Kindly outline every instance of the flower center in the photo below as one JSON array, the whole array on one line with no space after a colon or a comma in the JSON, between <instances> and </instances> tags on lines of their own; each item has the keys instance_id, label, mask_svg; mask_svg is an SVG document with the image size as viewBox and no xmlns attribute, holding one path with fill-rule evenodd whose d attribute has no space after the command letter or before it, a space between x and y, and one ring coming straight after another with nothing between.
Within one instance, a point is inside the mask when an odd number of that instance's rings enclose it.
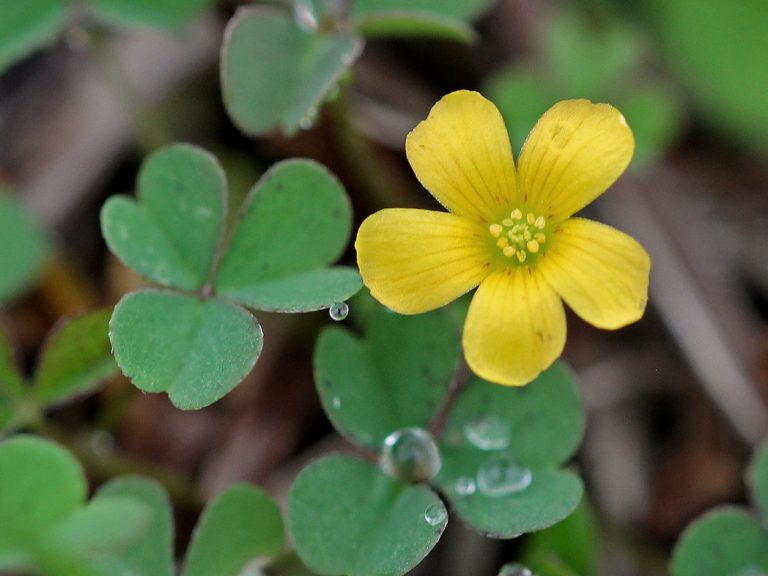
<instances>
[{"instance_id":1,"label":"flower center","mask_svg":"<svg viewBox=\"0 0 768 576\"><path fill-rule=\"evenodd\" d=\"M505 257L514 258L522 265L530 255L539 253L546 241L546 236L544 232L546 221L543 216L538 216L531 212L525 214L519 209L515 209L510 213L509 217L505 218L499 223L494 223L489 226L489 232L496 239L496 245Z\"/></svg>"}]
</instances>

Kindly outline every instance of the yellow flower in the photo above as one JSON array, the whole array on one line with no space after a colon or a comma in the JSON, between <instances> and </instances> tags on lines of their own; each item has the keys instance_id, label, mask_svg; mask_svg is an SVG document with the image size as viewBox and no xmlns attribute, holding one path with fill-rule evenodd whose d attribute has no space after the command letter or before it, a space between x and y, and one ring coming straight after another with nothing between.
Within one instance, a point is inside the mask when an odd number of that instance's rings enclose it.
<instances>
[{"instance_id":1,"label":"yellow flower","mask_svg":"<svg viewBox=\"0 0 768 576\"><path fill-rule=\"evenodd\" d=\"M556 104L542 116L526 140L516 169L505 125L496 107L477 92L458 91L443 97L406 139L406 155L418 179L450 213L413 209L385 209L370 216L361 224L356 241L358 263L363 280L375 298L398 313L417 314L441 307L479 285L470 305L463 333L463 345L468 367L486 380L505 385L525 385L560 356L567 336L563 300L583 319L600 328L615 329L640 319L646 307L650 261L644 249L632 238L604 224L571 216L606 190L626 168L634 151L634 137L623 116L612 106L574 99Z\"/></svg>"}]
</instances>

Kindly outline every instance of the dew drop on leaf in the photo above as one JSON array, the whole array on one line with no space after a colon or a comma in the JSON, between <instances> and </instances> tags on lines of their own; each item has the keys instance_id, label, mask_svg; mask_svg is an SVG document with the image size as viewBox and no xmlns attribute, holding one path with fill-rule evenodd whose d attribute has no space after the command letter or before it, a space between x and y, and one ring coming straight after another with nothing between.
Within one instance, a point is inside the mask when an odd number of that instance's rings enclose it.
<instances>
[{"instance_id":1,"label":"dew drop on leaf","mask_svg":"<svg viewBox=\"0 0 768 576\"><path fill-rule=\"evenodd\" d=\"M474 478L467 476L462 476L457 479L454 484L454 490L458 495L463 496L468 496L474 494L476 490L477 486Z\"/></svg>"},{"instance_id":2,"label":"dew drop on leaf","mask_svg":"<svg viewBox=\"0 0 768 576\"><path fill-rule=\"evenodd\" d=\"M339 409L341 406L341 401L340 397L336 396L335 395L332 399L332 407L335 409Z\"/></svg>"},{"instance_id":3,"label":"dew drop on leaf","mask_svg":"<svg viewBox=\"0 0 768 576\"><path fill-rule=\"evenodd\" d=\"M509 563L502 566L498 573L498 576L533 576L532 571L524 566L516 563Z\"/></svg>"},{"instance_id":4,"label":"dew drop on leaf","mask_svg":"<svg viewBox=\"0 0 768 576\"><path fill-rule=\"evenodd\" d=\"M510 438L510 428L507 422L498 416L490 415L485 415L470 420L465 423L463 428L464 434L468 441L478 448L488 451L505 449L509 444Z\"/></svg>"},{"instance_id":5,"label":"dew drop on leaf","mask_svg":"<svg viewBox=\"0 0 768 576\"><path fill-rule=\"evenodd\" d=\"M529 487L532 481L532 473L530 469L519 465L513 458L506 456L502 456L490 460L481 466L477 475L478 488L482 494L492 497L502 496L522 491Z\"/></svg>"},{"instance_id":6,"label":"dew drop on leaf","mask_svg":"<svg viewBox=\"0 0 768 576\"><path fill-rule=\"evenodd\" d=\"M317 31L319 24L312 0L294 0L293 6L294 8L294 19L300 29L306 32L312 32Z\"/></svg>"},{"instance_id":7,"label":"dew drop on leaf","mask_svg":"<svg viewBox=\"0 0 768 576\"><path fill-rule=\"evenodd\" d=\"M447 512L445 506L441 503L433 503L428 506L424 515L425 520L432 526L436 526L444 523L447 518Z\"/></svg>"},{"instance_id":8,"label":"dew drop on leaf","mask_svg":"<svg viewBox=\"0 0 768 576\"><path fill-rule=\"evenodd\" d=\"M441 459L438 449L432 436L428 431L418 428L406 428L392 433L385 439L380 460L381 469L391 476L407 482L418 482L428 480L437 474L441 466Z\"/></svg>"},{"instance_id":9,"label":"dew drop on leaf","mask_svg":"<svg viewBox=\"0 0 768 576\"><path fill-rule=\"evenodd\" d=\"M349 313L349 305L345 302L334 302L329 309L329 314L331 318L335 321L340 321L345 320Z\"/></svg>"}]
</instances>

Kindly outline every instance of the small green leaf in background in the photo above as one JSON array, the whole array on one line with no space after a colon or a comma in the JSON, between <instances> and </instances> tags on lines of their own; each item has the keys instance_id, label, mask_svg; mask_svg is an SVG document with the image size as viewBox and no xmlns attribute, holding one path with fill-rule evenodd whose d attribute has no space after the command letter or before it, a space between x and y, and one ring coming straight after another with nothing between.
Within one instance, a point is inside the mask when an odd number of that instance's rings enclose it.
<instances>
[{"instance_id":1,"label":"small green leaf in background","mask_svg":"<svg viewBox=\"0 0 768 576\"><path fill-rule=\"evenodd\" d=\"M138 180L138 201L122 196L113 196L105 203L101 213L102 231L109 247L124 263L152 281L165 285L188 290L196 290L205 284L221 232L226 209L226 180L218 161L203 149L187 145L173 145L152 154L143 165Z\"/></svg>"},{"instance_id":2,"label":"small green leaf in background","mask_svg":"<svg viewBox=\"0 0 768 576\"><path fill-rule=\"evenodd\" d=\"M558 524L529 536L521 556L523 563L530 567L538 576L592 576L597 571L597 531L592 513L584 499L570 516Z\"/></svg>"},{"instance_id":3,"label":"small green leaf in background","mask_svg":"<svg viewBox=\"0 0 768 576\"><path fill-rule=\"evenodd\" d=\"M557 470L577 448L583 436L585 417L572 376L562 363L556 363L525 388L502 387L474 378L457 400L448 418L440 445L444 466L435 481L444 491L459 516L479 532L502 538L516 537L522 533L546 528L566 518L579 503L583 490L580 480L573 473Z\"/></svg>"},{"instance_id":4,"label":"small green leaf in background","mask_svg":"<svg viewBox=\"0 0 768 576\"><path fill-rule=\"evenodd\" d=\"M186 558L184 576L237 576L249 562L258 559L268 560L274 558L284 547L285 539L283 523L279 508L270 497L257 488L247 485L238 485L230 488L215 498L206 508L195 530Z\"/></svg>"},{"instance_id":5,"label":"small green leaf in background","mask_svg":"<svg viewBox=\"0 0 768 576\"><path fill-rule=\"evenodd\" d=\"M48 337L37 365L32 391L33 396L40 404L50 406L91 391L106 379L118 371L113 358L108 333L110 310L98 310L67 321L54 329Z\"/></svg>"},{"instance_id":6,"label":"small green leaf in background","mask_svg":"<svg viewBox=\"0 0 768 576\"><path fill-rule=\"evenodd\" d=\"M366 14L356 19L354 24L358 32L369 38L390 36L444 38L468 43L477 39L473 28L459 19L434 13L409 10L388 10Z\"/></svg>"},{"instance_id":7,"label":"small green leaf in background","mask_svg":"<svg viewBox=\"0 0 768 576\"><path fill-rule=\"evenodd\" d=\"M85 501L87 489L86 481L81 467L68 452L56 444L30 436L18 436L0 443L0 523L0 558L16 549L25 547L78 510Z\"/></svg>"},{"instance_id":8,"label":"small green leaf in background","mask_svg":"<svg viewBox=\"0 0 768 576\"><path fill-rule=\"evenodd\" d=\"M747 511L731 507L720 507L707 513L695 521L686 529L674 550L671 565L672 576L758 576L768 571L768 531Z\"/></svg>"},{"instance_id":9,"label":"small green leaf in background","mask_svg":"<svg viewBox=\"0 0 768 576\"><path fill-rule=\"evenodd\" d=\"M751 463L747 476L748 483L750 487L753 500L768 523L768 440L766 440L756 451Z\"/></svg>"},{"instance_id":10,"label":"small green leaf in background","mask_svg":"<svg viewBox=\"0 0 768 576\"><path fill-rule=\"evenodd\" d=\"M188 21L197 16L214 4L215 0L88 0L96 16L112 24L120 26L152 26L168 28L174 30L183 27Z\"/></svg>"},{"instance_id":11,"label":"small green leaf in background","mask_svg":"<svg viewBox=\"0 0 768 576\"><path fill-rule=\"evenodd\" d=\"M35 50L41 48L54 41L65 28L69 17L69 4L61 0L7 0L0 3L0 75L11 65L25 57ZM0 225L0 231L5 228Z\"/></svg>"},{"instance_id":12,"label":"small green leaf in background","mask_svg":"<svg viewBox=\"0 0 768 576\"><path fill-rule=\"evenodd\" d=\"M636 151L632 161L632 166L641 167L649 165L674 143L682 128L681 112L683 106L680 98L669 85L662 83L643 84L622 97L621 101L616 103L632 129L636 143Z\"/></svg>"},{"instance_id":13,"label":"small green leaf in background","mask_svg":"<svg viewBox=\"0 0 768 576\"><path fill-rule=\"evenodd\" d=\"M551 20L547 28L544 50L555 78L559 81L559 86L571 98L605 99L610 92L630 79L628 74L637 67L643 56L642 40L633 28L623 26L615 19L589 21L582 12L559 10Z\"/></svg>"},{"instance_id":14,"label":"small green leaf in background","mask_svg":"<svg viewBox=\"0 0 768 576\"><path fill-rule=\"evenodd\" d=\"M477 17L486 9L493 4L493 0L354 0L351 13L354 19L359 19L374 14L385 12L418 12L435 14L460 20L469 21Z\"/></svg>"},{"instance_id":15,"label":"small green leaf in background","mask_svg":"<svg viewBox=\"0 0 768 576\"><path fill-rule=\"evenodd\" d=\"M36 279L40 273L46 256L47 246L44 232L19 202L13 199L0 186L0 306L29 287ZM24 3L11 2L6 4L13 10ZM4 26L2 11L6 9L0 7L0 27Z\"/></svg>"},{"instance_id":16,"label":"small green leaf in background","mask_svg":"<svg viewBox=\"0 0 768 576\"><path fill-rule=\"evenodd\" d=\"M460 333L444 309L416 316L401 316L378 307L367 322L365 339L360 339L341 326L330 326L324 329L317 341L314 358L315 381L324 409L339 431L361 445L379 451L385 438L396 430L413 427L426 428L446 394L460 354Z\"/></svg>"},{"instance_id":17,"label":"small green leaf in background","mask_svg":"<svg viewBox=\"0 0 768 576\"><path fill-rule=\"evenodd\" d=\"M67 517L46 534L38 546L44 550L47 555L55 554L65 557L79 557L86 561L97 560L102 556L122 552L141 537L144 531L148 527L151 516L151 509L138 499L126 496L112 496L93 500Z\"/></svg>"},{"instance_id":18,"label":"small green leaf in background","mask_svg":"<svg viewBox=\"0 0 768 576\"><path fill-rule=\"evenodd\" d=\"M143 576L170 576L174 575L173 554L173 517L170 502L164 489L157 482L136 476L125 476L111 480L99 489L93 501L124 496L135 498L145 504L151 514L146 528L141 537L124 550L120 557L128 570Z\"/></svg>"},{"instance_id":19,"label":"small green leaf in background","mask_svg":"<svg viewBox=\"0 0 768 576\"><path fill-rule=\"evenodd\" d=\"M765 55L768 48L765 31L765 23L768 19L768 4L763 0L741 0L737 7L725 2L703 2L693 5L687 0L655 0L641 4L653 21L659 44L666 62L687 88L689 97L711 126L734 138L763 152L768 151L768 109L765 105L765 96L768 85L768 68L765 64Z\"/></svg>"},{"instance_id":20,"label":"small green leaf in background","mask_svg":"<svg viewBox=\"0 0 768 576\"><path fill-rule=\"evenodd\" d=\"M307 566L318 573L331 575L342 574L353 576L399 576L417 565L437 543L447 523L447 511L438 496L425 486L403 484L383 474L375 464L352 457L337 455L321 459L300 472L291 489L288 501L288 520L291 537L296 551Z\"/></svg>"},{"instance_id":21,"label":"small green leaf in background","mask_svg":"<svg viewBox=\"0 0 768 576\"><path fill-rule=\"evenodd\" d=\"M328 170L318 163L307 160L287 160L273 166L253 188L245 202L234 236L226 251L214 281L216 293L255 309L284 312L310 311L330 307L334 302L344 300L358 291L361 285L359 274L353 268L326 268L343 253L351 228L351 207L342 185Z\"/></svg>"},{"instance_id":22,"label":"small green leaf in background","mask_svg":"<svg viewBox=\"0 0 768 576\"><path fill-rule=\"evenodd\" d=\"M262 349L262 331L254 317L243 309L214 299L202 300L192 296L148 290L128 294L116 306L110 324L110 335L117 363L137 388L149 392L167 391L173 405L183 409L197 409L211 404L233 389L252 369Z\"/></svg>"},{"instance_id":23,"label":"small green leaf in background","mask_svg":"<svg viewBox=\"0 0 768 576\"><path fill-rule=\"evenodd\" d=\"M336 33L304 30L284 11L270 7L241 7L228 24L222 49L221 78L224 103L234 123L246 134L257 136L279 129L290 135L313 124L319 108L345 71L354 63L362 49L362 40L356 36L340 32Z\"/></svg>"},{"instance_id":24,"label":"small green leaf in background","mask_svg":"<svg viewBox=\"0 0 768 576\"><path fill-rule=\"evenodd\" d=\"M519 68L506 68L490 78L485 85L484 92L497 106L503 117L514 149L518 155L531 129L548 108L556 102L553 90L540 75L530 70Z\"/></svg>"}]
</instances>

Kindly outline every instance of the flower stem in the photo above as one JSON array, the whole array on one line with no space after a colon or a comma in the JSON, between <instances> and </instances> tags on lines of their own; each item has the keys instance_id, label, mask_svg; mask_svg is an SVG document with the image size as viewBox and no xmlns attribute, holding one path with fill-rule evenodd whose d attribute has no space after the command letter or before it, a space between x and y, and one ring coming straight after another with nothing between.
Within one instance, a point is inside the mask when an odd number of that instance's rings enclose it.
<instances>
[{"instance_id":1,"label":"flower stem","mask_svg":"<svg viewBox=\"0 0 768 576\"><path fill-rule=\"evenodd\" d=\"M464 388L467 383L471 373L465 360L462 350L460 356L447 392L440 407L431 421L429 429L435 440L438 441L442 434L450 412L459 394Z\"/></svg>"},{"instance_id":2,"label":"flower stem","mask_svg":"<svg viewBox=\"0 0 768 576\"><path fill-rule=\"evenodd\" d=\"M349 173L350 179L365 197L371 211L390 206L392 202L392 196L388 191L379 162L371 145L355 128L351 119L351 106L350 102L351 80L341 83L339 93L330 110L337 143L345 168Z\"/></svg>"}]
</instances>

